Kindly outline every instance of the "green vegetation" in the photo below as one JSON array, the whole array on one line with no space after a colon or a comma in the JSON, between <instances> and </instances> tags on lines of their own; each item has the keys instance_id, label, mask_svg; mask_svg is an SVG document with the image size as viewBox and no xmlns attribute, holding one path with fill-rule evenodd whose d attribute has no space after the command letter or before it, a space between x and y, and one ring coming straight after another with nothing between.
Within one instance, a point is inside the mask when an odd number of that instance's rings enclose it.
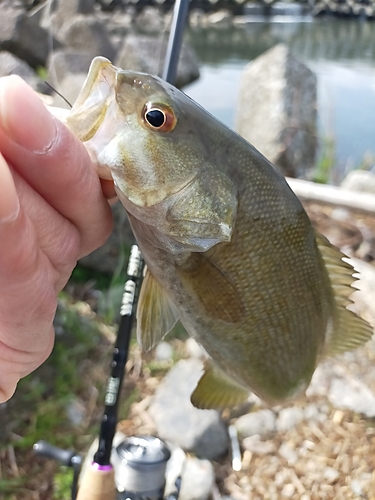
<instances>
[{"instance_id":1,"label":"green vegetation","mask_svg":"<svg viewBox=\"0 0 375 500\"><path fill-rule=\"evenodd\" d=\"M55 473L54 480L54 500L71 500L71 488L73 473L71 469L66 467L62 467Z\"/></svg>"},{"instance_id":2,"label":"green vegetation","mask_svg":"<svg viewBox=\"0 0 375 500\"><path fill-rule=\"evenodd\" d=\"M336 163L335 152L335 141L333 137L329 136L323 138L321 142L321 149L319 157L315 168L312 173L312 181L319 183L326 184L331 181L332 173Z\"/></svg>"},{"instance_id":3,"label":"green vegetation","mask_svg":"<svg viewBox=\"0 0 375 500\"><path fill-rule=\"evenodd\" d=\"M337 168L336 149L336 144L334 136L326 136L321 139L320 153L315 167L313 170L310 178L314 182L324 184L335 183L339 183L343 180L340 176L341 174L334 170ZM356 164L348 164L343 171L346 176L349 171L359 169L364 170L368 170L374 166L375 162L375 157L373 153L369 152L364 155L364 156L360 162ZM338 179L334 177L340 177Z\"/></svg>"}]
</instances>

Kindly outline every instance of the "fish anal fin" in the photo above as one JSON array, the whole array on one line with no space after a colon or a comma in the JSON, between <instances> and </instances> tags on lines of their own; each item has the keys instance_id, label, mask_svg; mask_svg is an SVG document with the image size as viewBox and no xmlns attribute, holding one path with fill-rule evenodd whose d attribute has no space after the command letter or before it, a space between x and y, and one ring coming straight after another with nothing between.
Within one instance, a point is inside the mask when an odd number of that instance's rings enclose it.
<instances>
[{"instance_id":1,"label":"fish anal fin","mask_svg":"<svg viewBox=\"0 0 375 500\"><path fill-rule=\"evenodd\" d=\"M217 367L207 360L204 365L204 372L191 396L191 402L196 408L203 409L214 409L231 408L246 401L249 395L249 390L237 383Z\"/></svg>"},{"instance_id":2,"label":"fish anal fin","mask_svg":"<svg viewBox=\"0 0 375 500\"><path fill-rule=\"evenodd\" d=\"M178 319L178 312L166 293L147 268L142 285L137 308L137 338L139 343L144 350L148 351L158 344L162 339L173 327Z\"/></svg>"},{"instance_id":3,"label":"fish anal fin","mask_svg":"<svg viewBox=\"0 0 375 500\"><path fill-rule=\"evenodd\" d=\"M373 334L374 329L371 325L351 311L345 307L354 302L350 299L350 295L356 290L355 283L358 279L352 275L357 272L349 263L342 260L343 258L347 258L341 251L329 243L328 239L316 232L316 240L327 270L333 291L336 310L336 315L333 322L326 346L325 355L332 356L356 348L370 340Z\"/></svg>"},{"instance_id":4,"label":"fish anal fin","mask_svg":"<svg viewBox=\"0 0 375 500\"><path fill-rule=\"evenodd\" d=\"M207 315L215 319L219 319L228 323L235 323L240 322L245 313L245 307L235 287L232 283L218 267L214 265L211 260L201 253L191 253L189 258L185 265L176 268L182 282L188 293L194 297L203 307Z\"/></svg>"}]
</instances>

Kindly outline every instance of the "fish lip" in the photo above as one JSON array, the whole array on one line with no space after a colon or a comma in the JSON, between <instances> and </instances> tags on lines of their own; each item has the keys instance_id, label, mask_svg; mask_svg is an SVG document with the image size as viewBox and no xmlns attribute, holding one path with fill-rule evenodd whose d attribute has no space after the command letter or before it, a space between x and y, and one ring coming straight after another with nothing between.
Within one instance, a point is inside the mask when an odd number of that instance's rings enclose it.
<instances>
[{"instance_id":1,"label":"fish lip","mask_svg":"<svg viewBox=\"0 0 375 500\"><path fill-rule=\"evenodd\" d=\"M70 129L83 143L100 178L109 180L113 180L111 170L109 166L100 164L98 160L98 152L91 141L95 139L102 125L109 106L113 98L117 83L117 76L120 69L114 66L108 59L99 56L94 58L90 66L87 77L79 94L66 120L66 124Z\"/></svg>"},{"instance_id":2,"label":"fish lip","mask_svg":"<svg viewBox=\"0 0 375 500\"><path fill-rule=\"evenodd\" d=\"M111 68L112 73L116 74L117 68L113 65L111 61L102 56L98 56L93 59L90 65L86 79L80 92L74 104L72 109L80 107L87 103L94 86L97 82L99 77L103 75L105 69ZM107 79L104 79L109 86Z\"/></svg>"}]
</instances>

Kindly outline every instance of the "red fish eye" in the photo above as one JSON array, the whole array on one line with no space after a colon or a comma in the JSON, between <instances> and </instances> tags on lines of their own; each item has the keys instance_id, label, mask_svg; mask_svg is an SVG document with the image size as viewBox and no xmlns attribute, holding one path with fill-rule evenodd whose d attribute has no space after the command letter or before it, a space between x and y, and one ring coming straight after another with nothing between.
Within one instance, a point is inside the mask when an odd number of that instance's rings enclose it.
<instances>
[{"instance_id":1,"label":"red fish eye","mask_svg":"<svg viewBox=\"0 0 375 500\"><path fill-rule=\"evenodd\" d=\"M155 105L147 104L143 111L143 119L146 125L150 127L154 130L165 132L169 132L174 129L177 121L176 117L173 111L169 106L161 104Z\"/></svg>"}]
</instances>

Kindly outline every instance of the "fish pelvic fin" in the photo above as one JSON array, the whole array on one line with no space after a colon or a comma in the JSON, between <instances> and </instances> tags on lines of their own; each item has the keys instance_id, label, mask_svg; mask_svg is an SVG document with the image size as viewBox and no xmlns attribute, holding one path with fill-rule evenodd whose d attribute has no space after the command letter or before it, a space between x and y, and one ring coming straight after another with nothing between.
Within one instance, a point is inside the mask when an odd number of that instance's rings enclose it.
<instances>
[{"instance_id":1,"label":"fish pelvic fin","mask_svg":"<svg viewBox=\"0 0 375 500\"><path fill-rule=\"evenodd\" d=\"M185 288L191 296L195 298L199 304L203 306L207 315L215 319L219 319L228 323L235 323L240 322L245 313L245 307L235 287L225 274L208 258L202 253L192 252L183 266L177 267L178 274Z\"/></svg>"},{"instance_id":2,"label":"fish pelvic fin","mask_svg":"<svg viewBox=\"0 0 375 500\"><path fill-rule=\"evenodd\" d=\"M158 344L162 339L174 326L179 318L178 313L176 308L165 292L147 268L142 285L137 308L137 339L143 350L148 351Z\"/></svg>"},{"instance_id":3,"label":"fish pelvic fin","mask_svg":"<svg viewBox=\"0 0 375 500\"><path fill-rule=\"evenodd\" d=\"M228 376L220 369L216 366L212 364L210 360L206 360L204 366L204 372L191 396L191 401L194 406L199 409L220 409L228 407L231 408L246 401L249 396L249 390L239 384Z\"/></svg>"},{"instance_id":4,"label":"fish pelvic fin","mask_svg":"<svg viewBox=\"0 0 375 500\"><path fill-rule=\"evenodd\" d=\"M350 264L342 260L347 257L338 249L332 245L323 235L316 233L316 240L327 270L333 291L336 308L336 315L332 329L326 347L325 356L333 356L356 348L370 340L374 332L373 327L363 319L358 316L353 312L347 309L346 306L354 302L348 297L356 290L352 285L358 279L352 276L355 270Z\"/></svg>"}]
</instances>

